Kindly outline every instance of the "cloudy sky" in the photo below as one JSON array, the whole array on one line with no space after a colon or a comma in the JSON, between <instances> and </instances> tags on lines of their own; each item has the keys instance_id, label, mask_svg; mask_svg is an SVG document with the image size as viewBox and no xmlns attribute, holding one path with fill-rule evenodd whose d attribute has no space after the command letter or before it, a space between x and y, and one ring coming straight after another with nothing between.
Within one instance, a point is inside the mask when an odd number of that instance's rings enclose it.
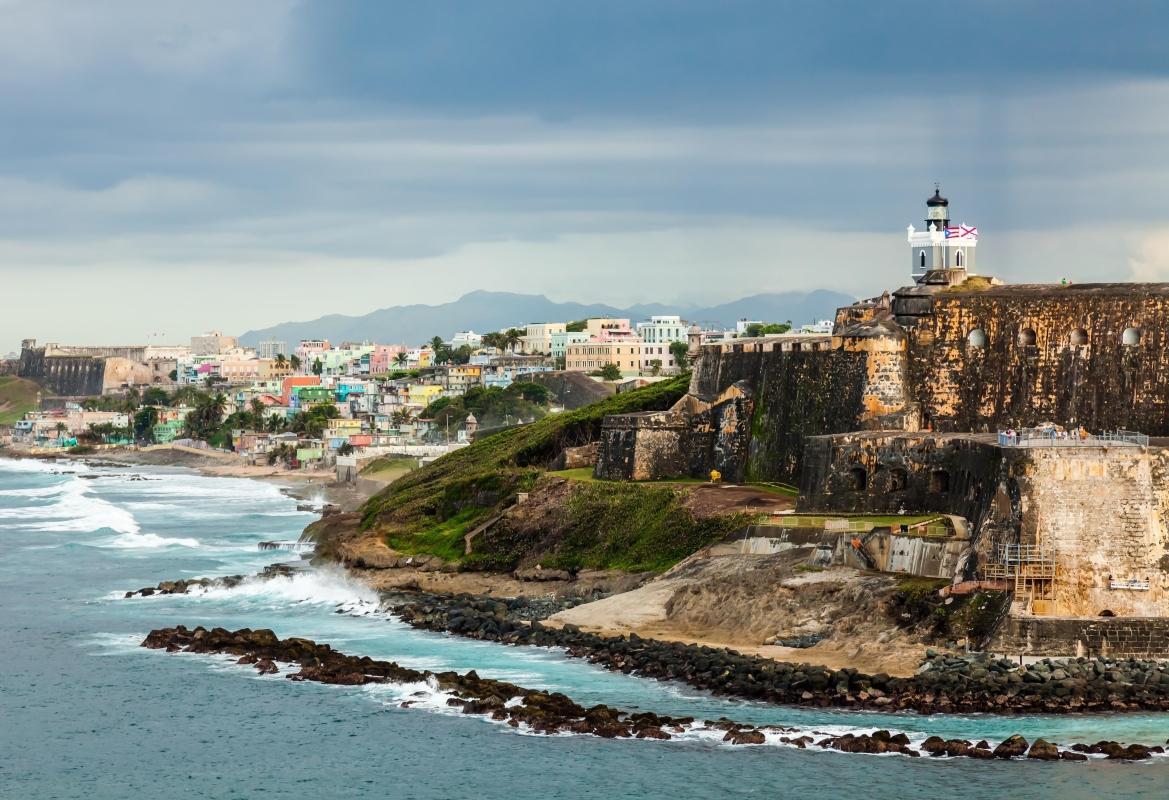
<instances>
[{"instance_id":1,"label":"cloudy sky","mask_svg":"<svg viewBox=\"0 0 1169 800\"><path fill-rule=\"evenodd\" d=\"M824 2L645 0L380 1L0 0L0 354L27 337L78 343L177 342L210 327L234 332L284 321L418 302L445 302L475 287L541 293L560 301L713 303L761 291L825 287L865 296L907 281L905 226L922 218L925 198L940 180L956 219L980 226L980 269L1012 281L1169 280L1169 9L1165 2Z\"/></svg>"}]
</instances>

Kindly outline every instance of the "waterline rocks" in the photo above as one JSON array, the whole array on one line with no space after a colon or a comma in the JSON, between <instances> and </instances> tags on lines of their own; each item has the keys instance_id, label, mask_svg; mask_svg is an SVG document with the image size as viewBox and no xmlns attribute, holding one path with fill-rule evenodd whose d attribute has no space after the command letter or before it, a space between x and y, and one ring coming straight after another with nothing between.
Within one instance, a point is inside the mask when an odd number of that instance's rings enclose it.
<instances>
[{"instance_id":1,"label":"waterline rocks","mask_svg":"<svg viewBox=\"0 0 1169 800\"><path fill-rule=\"evenodd\" d=\"M145 587L138 590L128 591L123 595L124 599L161 595L186 594L195 589L226 588L235 588L252 576L242 575L230 575L212 578L198 578L163 581L153 587ZM296 565L279 563L269 565L254 576L260 579L265 580L281 577L290 577L302 569Z\"/></svg>"},{"instance_id":2,"label":"waterline rocks","mask_svg":"<svg viewBox=\"0 0 1169 800\"><path fill-rule=\"evenodd\" d=\"M177 626L152 630L141 646L173 652L234 655L240 665L251 665L262 674L278 674L284 667L287 679L341 685L388 683L429 686L432 690L446 695L445 706L539 734L586 734L606 738L670 740L683 735L740 746L785 745L801 749L815 747L852 753L895 754L916 757L926 754L936 757L1011 758L1042 752L1064 760L1077 760L1088 756L1038 740L1029 750L1023 737L1012 736L991 752L988 744L931 737L915 749L907 735L886 730L838 735L773 726L750 726L727 719L701 722L691 717L674 717L643 711L632 713L601 704L586 708L560 693L530 689L480 676L474 670L464 673L413 670L392 662L344 654L312 640L293 637L281 639L272 631ZM1119 751L1140 759L1157 750L1139 745L1118 746ZM1106 749L1088 749L1092 753L1106 754ZM404 700L402 707L414 705L412 700Z\"/></svg>"},{"instance_id":3,"label":"waterline rocks","mask_svg":"<svg viewBox=\"0 0 1169 800\"><path fill-rule=\"evenodd\" d=\"M1169 664L1151 661L1094 659L1045 660L1023 666L981 654L961 657L929 651L919 673L909 677L865 674L850 668L834 670L818 666L780 662L719 648L627 636L605 637L568 625L561 628L548 627L516 610L516 602L462 595L422 595L408 600L391 599L386 608L413 627L508 644L566 648L567 653L618 671L659 679L683 682L712 693L785 704L892 711L911 710L926 713L1058 713L1104 711L1169 710Z\"/></svg>"}]
</instances>

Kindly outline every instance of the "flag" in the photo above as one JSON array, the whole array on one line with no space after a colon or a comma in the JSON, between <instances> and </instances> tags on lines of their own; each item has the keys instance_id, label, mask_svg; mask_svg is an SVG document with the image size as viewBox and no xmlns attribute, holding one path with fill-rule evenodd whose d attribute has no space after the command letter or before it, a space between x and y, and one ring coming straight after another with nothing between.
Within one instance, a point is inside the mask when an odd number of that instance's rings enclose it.
<instances>
[{"instance_id":1,"label":"flag","mask_svg":"<svg viewBox=\"0 0 1169 800\"><path fill-rule=\"evenodd\" d=\"M945 239L957 238L977 238L978 232L976 227L963 225L957 226L949 226L944 229Z\"/></svg>"}]
</instances>

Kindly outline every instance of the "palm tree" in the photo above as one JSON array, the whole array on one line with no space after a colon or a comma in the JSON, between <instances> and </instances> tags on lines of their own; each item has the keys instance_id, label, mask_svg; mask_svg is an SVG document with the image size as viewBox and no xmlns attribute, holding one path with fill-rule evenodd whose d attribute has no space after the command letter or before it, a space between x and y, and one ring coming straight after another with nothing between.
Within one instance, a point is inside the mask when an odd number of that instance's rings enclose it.
<instances>
[{"instance_id":1,"label":"palm tree","mask_svg":"<svg viewBox=\"0 0 1169 800\"><path fill-rule=\"evenodd\" d=\"M289 363L293 371L299 371L302 363L301 359L298 355L294 354L289 358Z\"/></svg>"},{"instance_id":2,"label":"palm tree","mask_svg":"<svg viewBox=\"0 0 1169 800\"><path fill-rule=\"evenodd\" d=\"M398 367L404 367L408 362L408 355L404 352L398 352L395 357L395 362Z\"/></svg>"},{"instance_id":3,"label":"palm tree","mask_svg":"<svg viewBox=\"0 0 1169 800\"><path fill-rule=\"evenodd\" d=\"M256 430L262 430L264 425L265 409L264 403L257 397L253 397L250 404L252 419L252 427Z\"/></svg>"},{"instance_id":4,"label":"palm tree","mask_svg":"<svg viewBox=\"0 0 1169 800\"><path fill-rule=\"evenodd\" d=\"M430 342L432 350L437 351L445 345L445 343L441 337L436 335L432 339Z\"/></svg>"},{"instance_id":5,"label":"palm tree","mask_svg":"<svg viewBox=\"0 0 1169 800\"><path fill-rule=\"evenodd\" d=\"M57 434L57 439L61 440L65 438L64 435L68 430L68 426L64 422L60 421L55 424L55 430Z\"/></svg>"},{"instance_id":6,"label":"palm tree","mask_svg":"<svg viewBox=\"0 0 1169 800\"><path fill-rule=\"evenodd\" d=\"M504 335L504 340L507 348L514 351L516 346L521 340L524 334L521 330L514 328L509 328Z\"/></svg>"},{"instance_id":7,"label":"palm tree","mask_svg":"<svg viewBox=\"0 0 1169 800\"><path fill-rule=\"evenodd\" d=\"M282 353L277 353L274 360L276 366L281 368L284 367L287 362L286 356Z\"/></svg>"}]
</instances>

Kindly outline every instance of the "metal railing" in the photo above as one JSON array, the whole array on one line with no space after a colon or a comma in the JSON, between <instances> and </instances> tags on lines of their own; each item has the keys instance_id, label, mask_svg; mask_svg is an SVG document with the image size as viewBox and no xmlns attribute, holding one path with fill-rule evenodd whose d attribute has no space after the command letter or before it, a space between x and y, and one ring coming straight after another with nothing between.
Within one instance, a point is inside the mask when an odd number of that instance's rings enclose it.
<instances>
[{"instance_id":1,"label":"metal railing","mask_svg":"<svg viewBox=\"0 0 1169 800\"><path fill-rule=\"evenodd\" d=\"M1133 445L1147 447L1149 443L1149 436L1140 432L1125 430L1108 431L1095 434L1089 433L1081 429L1068 431L1054 428L1035 428L1031 429L998 431L998 444L1003 447L1047 447L1070 446L1097 446L1107 444Z\"/></svg>"}]
</instances>

